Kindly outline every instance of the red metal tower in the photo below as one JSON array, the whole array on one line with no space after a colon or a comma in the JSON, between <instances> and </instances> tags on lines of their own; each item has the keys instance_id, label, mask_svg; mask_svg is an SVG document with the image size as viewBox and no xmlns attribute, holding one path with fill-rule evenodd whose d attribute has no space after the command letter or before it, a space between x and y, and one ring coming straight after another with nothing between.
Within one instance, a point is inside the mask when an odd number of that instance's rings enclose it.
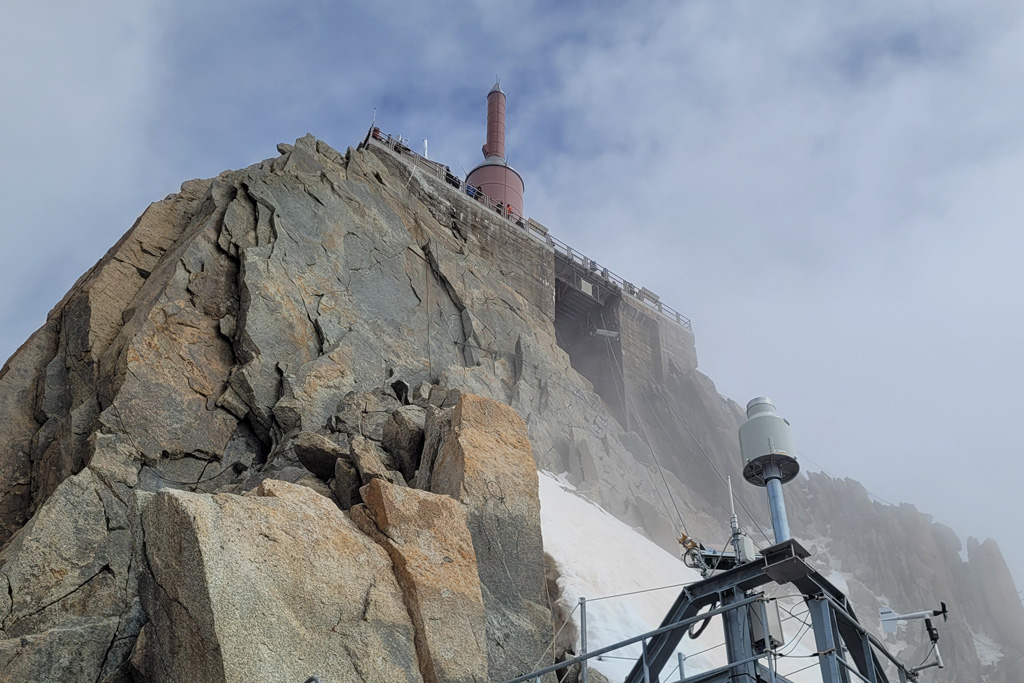
<instances>
[{"instance_id":1,"label":"red metal tower","mask_svg":"<svg viewBox=\"0 0 1024 683\"><path fill-rule=\"evenodd\" d=\"M467 184L478 189L495 201L511 207L514 216L523 216L523 202L524 184L521 176L507 163L505 155L505 119L506 97L497 81L488 94L487 127L486 141L482 148L484 161L469 172L466 180Z\"/></svg>"}]
</instances>

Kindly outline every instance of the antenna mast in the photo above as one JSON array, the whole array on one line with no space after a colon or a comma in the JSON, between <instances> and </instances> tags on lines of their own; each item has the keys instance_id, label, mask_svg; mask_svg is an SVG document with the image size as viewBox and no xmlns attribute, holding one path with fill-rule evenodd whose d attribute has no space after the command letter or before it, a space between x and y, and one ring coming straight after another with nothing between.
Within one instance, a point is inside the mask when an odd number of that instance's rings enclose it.
<instances>
[{"instance_id":1,"label":"antenna mast","mask_svg":"<svg viewBox=\"0 0 1024 683\"><path fill-rule=\"evenodd\" d=\"M737 557L739 557L741 553L740 539L741 535L738 519L735 508L735 500L731 480L731 476L727 476L727 483L729 496L731 517L730 516L731 540L732 544Z\"/></svg>"}]
</instances>

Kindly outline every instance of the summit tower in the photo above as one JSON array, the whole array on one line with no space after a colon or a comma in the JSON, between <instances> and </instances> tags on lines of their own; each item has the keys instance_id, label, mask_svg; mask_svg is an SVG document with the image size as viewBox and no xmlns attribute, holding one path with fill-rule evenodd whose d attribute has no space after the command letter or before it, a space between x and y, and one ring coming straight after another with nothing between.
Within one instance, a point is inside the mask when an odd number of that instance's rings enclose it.
<instances>
[{"instance_id":1,"label":"summit tower","mask_svg":"<svg viewBox=\"0 0 1024 683\"><path fill-rule=\"evenodd\" d=\"M505 147L505 129L506 95L500 88L500 84L497 80L487 96L487 124L486 141L482 148L484 160L469 173L466 180L467 184L478 189L492 199L511 209L511 213L516 217L522 217L524 185L522 178L507 162Z\"/></svg>"}]
</instances>

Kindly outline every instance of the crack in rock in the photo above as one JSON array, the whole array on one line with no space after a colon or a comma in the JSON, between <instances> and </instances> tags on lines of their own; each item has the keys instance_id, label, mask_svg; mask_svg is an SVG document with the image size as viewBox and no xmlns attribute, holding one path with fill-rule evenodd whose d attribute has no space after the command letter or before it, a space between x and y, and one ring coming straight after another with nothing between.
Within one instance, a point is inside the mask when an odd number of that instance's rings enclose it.
<instances>
[{"instance_id":1,"label":"crack in rock","mask_svg":"<svg viewBox=\"0 0 1024 683\"><path fill-rule=\"evenodd\" d=\"M20 622L27 618L34 616L42 612L48 608L60 602L74 594L86 586L98 577L104 574L115 576L109 565L105 564L104 566L78 586L57 598L30 612L22 614L8 624L6 618L3 623L3 630L9 630ZM11 590L10 582L8 578L8 590ZM8 618L11 616L9 612Z\"/></svg>"}]
</instances>

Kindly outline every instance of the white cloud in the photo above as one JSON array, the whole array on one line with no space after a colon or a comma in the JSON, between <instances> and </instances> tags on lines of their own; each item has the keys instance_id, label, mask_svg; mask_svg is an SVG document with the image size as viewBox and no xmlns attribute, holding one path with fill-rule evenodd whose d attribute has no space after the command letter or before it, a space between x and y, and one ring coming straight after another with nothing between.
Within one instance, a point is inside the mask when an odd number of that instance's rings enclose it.
<instances>
[{"instance_id":1,"label":"white cloud","mask_svg":"<svg viewBox=\"0 0 1024 683\"><path fill-rule=\"evenodd\" d=\"M124 182L133 178L146 160L138 151L145 146L141 128L153 80L151 45L154 27L145 3L121 2L100 4L62 3L7 3L0 12L0 21L7 29L0 45L0 92L4 93L5 106L0 109L0 144L5 156L0 168L0 199L3 207L2 230L5 248L0 251L0 343L8 353L42 322L46 311L131 223L144 206L125 204L138 198Z\"/></svg>"}]
</instances>

